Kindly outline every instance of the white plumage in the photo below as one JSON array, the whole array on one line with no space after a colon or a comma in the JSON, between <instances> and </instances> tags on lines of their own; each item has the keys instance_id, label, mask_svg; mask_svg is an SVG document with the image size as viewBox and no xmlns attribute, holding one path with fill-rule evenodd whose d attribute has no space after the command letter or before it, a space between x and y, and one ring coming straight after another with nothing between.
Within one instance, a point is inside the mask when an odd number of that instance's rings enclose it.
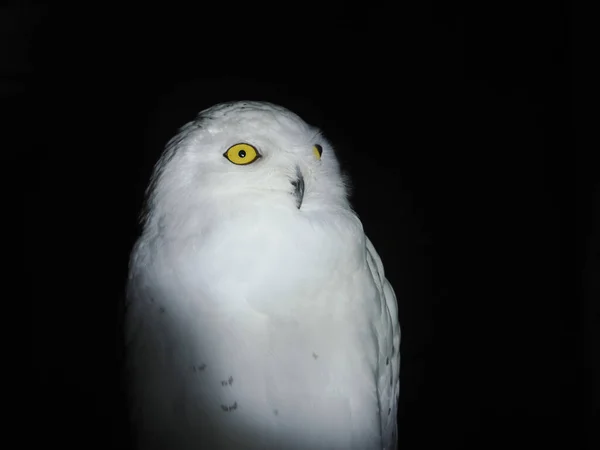
<instances>
[{"instance_id":1,"label":"white plumage","mask_svg":"<svg viewBox=\"0 0 600 450\"><path fill-rule=\"evenodd\" d=\"M400 336L395 293L384 276L383 265L347 200L347 191L331 146L319 132L288 110L269 103L237 102L217 105L201 113L196 120L184 126L158 162L150 185L144 229L131 255L126 327L134 434L141 449L333 449L346 450L395 449L397 440L396 415L399 392Z\"/></svg>"}]
</instances>

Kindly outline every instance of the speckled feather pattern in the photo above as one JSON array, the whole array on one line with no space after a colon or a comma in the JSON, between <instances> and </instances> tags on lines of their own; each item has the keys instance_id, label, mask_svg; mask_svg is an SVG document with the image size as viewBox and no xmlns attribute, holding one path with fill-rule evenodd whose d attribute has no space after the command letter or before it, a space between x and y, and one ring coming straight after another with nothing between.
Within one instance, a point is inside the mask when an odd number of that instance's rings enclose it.
<instances>
[{"instance_id":1,"label":"speckled feather pattern","mask_svg":"<svg viewBox=\"0 0 600 450\"><path fill-rule=\"evenodd\" d=\"M395 449L397 440L396 416L399 392L400 336L395 293L385 277L382 262L347 201L347 184L340 171L332 146L319 132L290 111L270 103L238 102L218 105L203 112L172 139L157 165L149 187L143 231L131 254L126 322L132 422L139 449L333 449L346 450ZM254 145L261 157L249 165L234 165L223 156L225 151L237 142ZM297 205L293 183L301 174L304 185L301 207ZM317 143L323 150L320 160L312 150Z\"/></svg>"}]
</instances>

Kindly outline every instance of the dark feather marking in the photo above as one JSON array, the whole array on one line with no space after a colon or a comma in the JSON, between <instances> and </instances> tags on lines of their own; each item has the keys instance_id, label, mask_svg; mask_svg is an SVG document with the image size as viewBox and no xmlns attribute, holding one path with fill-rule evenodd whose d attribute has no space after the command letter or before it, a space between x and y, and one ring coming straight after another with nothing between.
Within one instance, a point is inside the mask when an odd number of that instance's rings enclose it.
<instances>
[{"instance_id":1,"label":"dark feather marking","mask_svg":"<svg viewBox=\"0 0 600 450\"><path fill-rule=\"evenodd\" d=\"M226 405L221 404L222 411L229 412L237 409L238 405L237 402L234 402L234 404L228 406Z\"/></svg>"},{"instance_id":2,"label":"dark feather marking","mask_svg":"<svg viewBox=\"0 0 600 450\"><path fill-rule=\"evenodd\" d=\"M203 363L199 366L192 366L192 367L195 373L197 371L202 371L206 369L206 364Z\"/></svg>"}]
</instances>

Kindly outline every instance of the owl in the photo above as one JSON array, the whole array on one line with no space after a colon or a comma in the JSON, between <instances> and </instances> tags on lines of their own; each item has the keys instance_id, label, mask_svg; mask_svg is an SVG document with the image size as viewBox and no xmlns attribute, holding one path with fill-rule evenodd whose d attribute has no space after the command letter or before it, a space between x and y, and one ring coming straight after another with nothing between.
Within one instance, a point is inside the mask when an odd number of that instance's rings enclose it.
<instances>
[{"instance_id":1,"label":"owl","mask_svg":"<svg viewBox=\"0 0 600 450\"><path fill-rule=\"evenodd\" d=\"M400 333L395 292L385 276L382 262L348 201L348 187L332 147L322 133L285 108L266 102L241 101L219 104L203 111L171 140L156 165L147 193L142 232L131 253L125 319L131 424L137 448L182 450L193 449L387 450L396 449L398 430L396 420L399 393Z\"/></svg>"}]
</instances>

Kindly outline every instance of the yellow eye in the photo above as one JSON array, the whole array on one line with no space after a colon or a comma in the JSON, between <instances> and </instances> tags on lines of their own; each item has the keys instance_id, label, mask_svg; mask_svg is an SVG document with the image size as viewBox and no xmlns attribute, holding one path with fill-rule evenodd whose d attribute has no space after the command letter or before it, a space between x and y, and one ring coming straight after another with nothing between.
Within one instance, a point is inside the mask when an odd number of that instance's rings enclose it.
<instances>
[{"instance_id":1,"label":"yellow eye","mask_svg":"<svg viewBox=\"0 0 600 450\"><path fill-rule=\"evenodd\" d=\"M234 145L227 150L224 155L228 160L234 164L239 165L246 165L251 163L255 161L261 157L256 148L249 144L244 143L240 143Z\"/></svg>"},{"instance_id":2,"label":"yellow eye","mask_svg":"<svg viewBox=\"0 0 600 450\"><path fill-rule=\"evenodd\" d=\"M323 146L316 144L318 145L314 145L313 150L313 152L318 161L319 159L320 161L323 150L322 147Z\"/></svg>"}]
</instances>

